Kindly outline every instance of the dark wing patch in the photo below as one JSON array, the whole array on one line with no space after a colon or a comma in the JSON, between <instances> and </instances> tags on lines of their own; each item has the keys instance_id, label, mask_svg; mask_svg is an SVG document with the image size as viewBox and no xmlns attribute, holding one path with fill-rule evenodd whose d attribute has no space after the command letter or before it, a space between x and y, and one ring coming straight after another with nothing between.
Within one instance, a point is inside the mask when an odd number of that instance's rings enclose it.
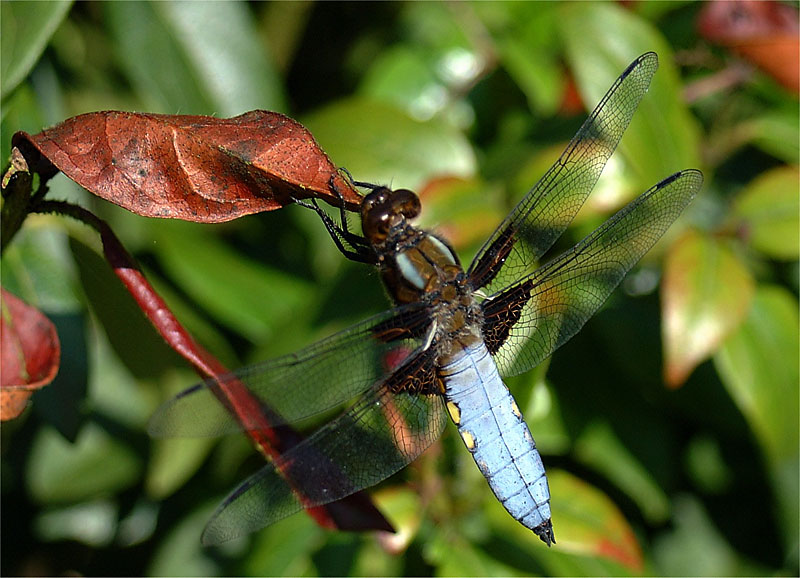
<instances>
[{"instance_id":1,"label":"dark wing patch","mask_svg":"<svg viewBox=\"0 0 800 578\"><path fill-rule=\"evenodd\" d=\"M440 395L444 392L436 376L436 356L434 347L430 347L426 350L418 352L400 366L386 381L386 387L395 394L404 393L419 395Z\"/></svg>"}]
</instances>

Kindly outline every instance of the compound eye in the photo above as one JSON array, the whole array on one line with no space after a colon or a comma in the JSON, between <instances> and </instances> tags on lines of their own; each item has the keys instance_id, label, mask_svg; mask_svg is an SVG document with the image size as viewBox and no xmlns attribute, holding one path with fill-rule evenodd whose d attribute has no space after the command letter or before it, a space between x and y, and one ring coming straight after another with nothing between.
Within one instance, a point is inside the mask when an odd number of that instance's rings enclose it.
<instances>
[{"instance_id":1,"label":"compound eye","mask_svg":"<svg viewBox=\"0 0 800 578\"><path fill-rule=\"evenodd\" d=\"M398 212L408 219L414 219L421 213L421 204L418 196L412 191L408 189L398 189L392 192L392 202Z\"/></svg>"},{"instance_id":2,"label":"compound eye","mask_svg":"<svg viewBox=\"0 0 800 578\"><path fill-rule=\"evenodd\" d=\"M386 204L391 192L387 187L378 187L364 197L361 206L361 211L362 219L366 219L370 213L376 210L381 210L385 211L387 209L381 209L382 206Z\"/></svg>"},{"instance_id":3,"label":"compound eye","mask_svg":"<svg viewBox=\"0 0 800 578\"><path fill-rule=\"evenodd\" d=\"M387 187L381 187L376 189L365 197L361 207L362 223L362 229L365 236L373 243L383 242L388 234L389 228L389 219L390 215L394 210L394 205L390 202L392 197L391 192Z\"/></svg>"},{"instance_id":4,"label":"compound eye","mask_svg":"<svg viewBox=\"0 0 800 578\"><path fill-rule=\"evenodd\" d=\"M390 223L390 213L386 210L387 206L379 206L363 214L362 221L362 229L365 236L372 244L377 244L383 242L388 235Z\"/></svg>"}]
</instances>

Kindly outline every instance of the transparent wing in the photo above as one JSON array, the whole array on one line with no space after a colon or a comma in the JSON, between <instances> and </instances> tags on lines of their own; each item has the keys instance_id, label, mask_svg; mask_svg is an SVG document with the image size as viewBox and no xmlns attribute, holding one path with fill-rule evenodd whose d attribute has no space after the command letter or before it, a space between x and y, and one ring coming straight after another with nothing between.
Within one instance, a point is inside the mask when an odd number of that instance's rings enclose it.
<instances>
[{"instance_id":1,"label":"transparent wing","mask_svg":"<svg viewBox=\"0 0 800 578\"><path fill-rule=\"evenodd\" d=\"M578 131L558 160L511 212L487 241L474 259L468 273L475 289L486 287L485 293L491 294L533 271L539 259L554 243L570 223L592 190L604 167L620 140L649 85L658 65L657 54L650 52L639 57L622 73Z\"/></svg>"},{"instance_id":2,"label":"transparent wing","mask_svg":"<svg viewBox=\"0 0 800 578\"><path fill-rule=\"evenodd\" d=\"M240 369L226 376L208 380L184 391L160 407L151 419L148 428L151 435L158 437L216 436L237 431L263 429L265 422L269 427L297 421L334 407L354 397L388 376L394 368L389 360L399 352L405 357L418 348L430 321L423 306L412 304L382 313L295 353Z\"/></svg>"},{"instance_id":3,"label":"transparent wing","mask_svg":"<svg viewBox=\"0 0 800 578\"><path fill-rule=\"evenodd\" d=\"M520 280L483 301L485 339L502 375L507 376L519 374L537 365L575 334L596 311L633 266L656 242L680 214L701 187L703 178L698 170L685 170L670 176L634 200L574 247Z\"/></svg>"},{"instance_id":4,"label":"transparent wing","mask_svg":"<svg viewBox=\"0 0 800 578\"><path fill-rule=\"evenodd\" d=\"M213 515L203 533L202 542L208 545L223 542L267 526L304 508L323 505L343 498L379 482L406 466L440 436L446 420L442 397L438 395L421 395L408 392L394 394L386 384L380 383L365 394L343 415L319 429L314 434L250 477L226 498Z\"/></svg>"}]
</instances>

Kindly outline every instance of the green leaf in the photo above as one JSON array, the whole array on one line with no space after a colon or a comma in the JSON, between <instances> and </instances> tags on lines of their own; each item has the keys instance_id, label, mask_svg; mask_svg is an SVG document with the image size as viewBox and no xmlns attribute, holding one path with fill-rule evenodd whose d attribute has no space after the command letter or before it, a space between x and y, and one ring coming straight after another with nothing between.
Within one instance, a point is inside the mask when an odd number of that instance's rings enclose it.
<instances>
[{"instance_id":1,"label":"green leaf","mask_svg":"<svg viewBox=\"0 0 800 578\"><path fill-rule=\"evenodd\" d=\"M409 35L405 42L391 43L376 54L374 50L358 50L351 59L350 66L365 71L359 85L359 94L369 99L382 101L399 107L417 120L426 120L438 115L446 118L458 125L469 124L470 106L464 102L465 88L471 85L482 71L483 60L461 24L458 13L445 4L433 2L403 3L399 16Z\"/></svg>"},{"instance_id":2,"label":"green leaf","mask_svg":"<svg viewBox=\"0 0 800 578\"><path fill-rule=\"evenodd\" d=\"M91 354L89 373L89 403L94 414L102 415L104 419L113 420L117 427L124 426L133 431L142 431L160 398L156 391L163 374L156 375L156 379L151 380L136 378L120 360L110 343L94 326L94 331L88 333L97 337L89 342ZM179 372L167 370L166 376L170 377ZM187 368L181 371L185 374L191 373ZM172 353L165 346L166 354Z\"/></svg>"},{"instance_id":3,"label":"green leaf","mask_svg":"<svg viewBox=\"0 0 800 578\"><path fill-rule=\"evenodd\" d=\"M151 455L145 480L145 487L148 495L158 500L162 500L172 494L194 475L204 462L210 451L218 440L211 438L179 438L177 439L157 439L152 441ZM185 389L186 383L181 379L173 379L164 384L160 384L163 401Z\"/></svg>"},{"instance_id":4,"label":"green leaf","mask_svg":"<svg viewBox=\"0 0 800 578\"><path fill-rule=\"evenodd\" d=\"M764 286L756 291L750 313L737 332L728 339L715 358L715 364L729 392L749 422L773 462L797 459L800 436L798 425L798 385L800 378L798 371L800 344L798 337L798 308L796 298L784 289L776 286Z\"/></svg>"},{"instance_id":5,"label":"green leaf","mask_svg":"<svg viewBox=\"0 0 800 578\"><path fill-rule=\"evenodd\" d=\"M186 439L176 439L154 440L152 456L148 464L148 472L146 480L146 492L155 499L161 500L170 495L184 484L199 469L215 442L212 438Z\"/></svg>"},{"instance_id":6,"label":"green leaf","mask_svg":"<svg viewBox=\"0 0 800 578\"><path fill-rule=\"evenodd\" d=\"M708 494L719 494L731 488L734 481L734 474L730 466L726 461L718 440L706 435L697 435L690 441L685 454L685 467L694 484L704 492Z\"/></svg>"},{"instance_id":7,"label":"green leaf","mask_svg":"<svg viewBox=\"0 0 800 578\"><path fill-rule=\"evenodd\" d=\"M783 166L773 169L762 174L751 182L738 196L733 214L739 219L739 227L743 228L747 239L754 248L773 258L787 260L797 259L800 254L800 194L800 170L796 167Z\"/></svg>"},{"instance_id":8,"label":"green leaf","mask_svg":"<svg viewBox=\"0 0 800 578\"><path fill-rule=\"evenodd\" d=\"M216 238L205 233L206 229L195 224L172 221L158 223L154 230L158 236L159 250L158 256L163 266L182 288L223 324L240 332L254 342L262 341L273 335L281 325L312 313L313 289L312 284L247 259Z\"/></svg>"},{"instance_id":9,"label":"green leaf","mask_svg":"<svg viewBox=\"0 0 800 578\"><path fill-rule=\"evenodd\" d=\"M406 553L409 537L405 535L393 534L386 532L372 534L374 536L363 535L360 548L356 555L351 576L400 576L408 573L406 562L409 557ZM419 512L426 511L420 507Z\"/></svg>"},{"instance_id":10,"label":"green leaf","mask_svg":"<svg viewBox=\"0 0 800 578\"><path fill-rule=\"evenodd\" d=\"M309 516L302 513L285 519L259 532L255 537L251 550L252 554L247 559L243 575L256 576L304 576L313 575L313 567L312 556L323 541L324 535L322 531Z\"/></svg>"},{"instance_id":11,"label":"green leaf","mask_svg":"<svg viewBox=\"0 0 800 578\"><path fill-rule=\"evenodd\" d=\"M610 480L634 501L648 520L654 522L663 522L668 518L670 506L668 498L663 489L659 487L653 477L624 445L614 432L609 423L597 420L587 426L575 442L575 453L579 460L602 474L605 478Z\"/></svg>"},{"instance_id":12,"label":"green leaf","mask_svg":"<svg viewBox=\"0 0 800 578\"><path fill-rule=\"evenodd\" d=\"M170 349L146 317L133 298L113 272L110 266L99 254L75 238L70 238L70 244L85 293L93 311L98 317L115 352L131 372L137 377L156 378L162 376L167 369L181 364L177 353Z\"/></svg>"},{"instance_id":13,"label":"green leaf","mask_svg":"<svg viewBox=\"0 0 800 578\"><path fill-rule=\"evenodd\" d=\"M53 430L45 428L39 432L31 450L27 471L30 492L36 500L45 503L62 502L92 499L103 493L112 493L132 486L139 478L143 466L138 457L127 447L94 424L89 424L82 428L75 444L67 442Z\"/></svg>"},{"instance_id":14,"label":"green leaf","mask_svg":"<svg viewBox=\"0 0 800 578\"><path fill-rule=\"evenodd\" d=\"M157 576L216 576L221 575L220 569L216 562L208 555L201 545L200 538L201 532L217 504L207 503L196 507L187 514L179 523L174 526L166 537L161 539L156 545L156 550L148 564L148 575Z\"/></svg>"},{"instance_id":15,"label":"green leaf","mask_svg":"<svg viewBox=\"0 0 800 578\"><path fill-rule=\"evenodd\" d=\"M0 157L4 165L9 160L11 152L11 135L18 131L23 130L32 134L38 132L45 123L45 112L36 100L37 96L30 83L24 83L7 99L2 102L0 129L0 134L9 136L0 142ZM3 3L0 7L2 9L9 3Z\"/></svg>"},{"instance_id":16,"label":"green leaf","mask_svg":"<svg viewBox=\"0 0 800 578\"><path fill-rule=\"evenodd\" d=\"M39 308L55 325L62 346L59 371L51 385L36 392L33 398L34 411L69 440L74 440L85 416L83 405L87 389L87 373L86 312L77 295L73 262L64 245L65 235L54 218L36 216L31 222L39 222L37 227L22 227L0 262L3 286L32 306Z\"/></svg>"},{"instance_id":17,"label":"green leaf","mask_svg":"<svg viewBox=\"0 0 800 578\"><path fill-rule=\"evenodd\" d=\"M664 342L665 380L670 387L680 387L698 364L713 354L730 334L735 331L748 313L754 289L753 279L731 250L718 240L695 232L688 232L670 248L664 267L664 279L661 287L663 320L662 333Z\"/></svg>"},{"instance_id":18,"label":"green leaf","mask_svg":"<svg viewBox=\"0 0 800 578\"><path fill-rule=\"evenodd\" d=\"M558 5L553 3L508 3L503 11L505 17L502 25L492 24L492 12L496 8L488 4L480 4L477 9L491 30L496 43L500 63L524 93L531 109L539 114L548 116L554 114L562 103L564 84L563 74L559 62L557 28L559 13Z\"/></svg>"},{"instance_id":19,"label":"green leaf","mask_svg":"<svg viewBox=\"0 0 800 578\"><path fill-rule=\"evenodd\" d=\"M109 23L115 50L130 81L151 112L232 116L254 109L281 110L285 108L277 76L270 62L265 56L246 4L223 2L177 3L145 2L113 2L103 6Z\"/></svg>"},{"instance_id":20,"label":"green leaf","mask_svg":"<svg viewBox=\"0 0 800 578\"><path fill-rule=\"evenodd\" d=\"M108 547L112 542L118 527L117 523L119 514L117 506L110 500L93 500L66 507L49 509L36 519L35 524L37 530L45 540L53 542L71 540L79 542L93 548Z\"/></svg>"},{"instance_id":21,"label":"green leaf","mask_svg":"<svg viewBox=\"0 0 800 578\"><path fill-rule=\"evenodd\" d=\"M69 441L75 441L85 418L85 401L87 390L88 364L88 350L86 338L86 312L62 314L56 314L43 311L55 325L61 345L61 355L58 373L50 386L37 391L33 398L34 410L48 423L54 427Z\"/></svg>"},{"instance_id":22,"label":"green leaf","mask_svg":"<svg viewBox=\"0 0 800 578\"><path fill-rule=\"evenodd\" d=\"M71 8L72 1L56 1L24 2L1 2L0 7L0 51L2 55L0 62L0 97L4 102L7 97L31 71L46 47L50 39Z\"/></svg>"},{"instance_id":23,"label":"green leaf","mask_svg":"<svg viewBox=\"0 0 800 578\"><path fill-rule=\"evenodd\" d=\"M740 128L745 131L752 140L753 144L765 152L785 161L790 164L797 164L800 160L800 113L795 103L780 110L771 110L747 121Z\"/></svg>"},{"instance_id":24,"label":"green leaf","mask_svg":"<svg viewBox=\"0 0 800 578\"><path fill-rule=\"evenodd\" d=\"M401 108L418 118L431 118L445 103L446 99L443 95L445 88L437 79L425 52L415 47L401 45L383 53L373 62L362 81L359 91L364 97L376 101L382 101Z\"/></svg>"},{"instance_id":25,"label":"green leaf","mask_svg":"<svg viewBox=\"0 0 800 578\"><path fill-rule=\"evenodd\" d=\"M451 533L447 534L438 533L431 542L426 543L425 553L427 561L437 567L437 575L442 576L519 576L523 574L493 558L464 539L462 535Z\"/></svg>"},{"instance_id":26,"label":"green leaf","mask_svg":"<svg viewBox=\"0 0 800 578\"><path fill-rule=\"evenodd\" d=\"M508 39L499 44L500 55L504 66L513 77L520 88L526 95L529 107L536 113L544 115L553 115L559 108L563 95L563 76L557 64L556 55L550 53L542 47L535 51L529 46L530 36L519 39Z\"/></svg>"},{"instance_id":27,"label":"green leaf","mask_svg":"<svg viewBox=\"0 0 800 578\"><path fill-rule=\"evenodd\" d=\"M422 501L419 491L406 485L400 486L390 486L371 493L371 498L378 508L390 522L396 530L396 534L386 534L380 538L382 542L394 551L401 551L406 549L410 543L417 535L425 514L425 505Z\"/></svg>"},{"instance_id":28,"label":"green leaf","mask_svg":"<svg viewBox=\"0 0 800 578\"><path fill-rule=\"evenodd\" d=\"M213 112L225 116L233 116L255 109L284 110L285 106L279 77L270 61L265 55L264 46L259 39L248 4L235 2L156 2L152 5L168 27L184 52L201 86L219 108ZM224 28L224 34L220 34L220 27Z\"/></svg>"},{"instance_id":29,"label":"green leaf","mask_svg":"<svg viewBox=\"0 0 800 578\"><path fill-rule=\"evenodd\" d=\"M682 495L675 500L673 521L674 530L656 537L653 554L657 566L655 575L668 576L758 576L773 574L768 569L747 564L732 548L721 534L699 500L692 496Z\"/></svg>"},{"instance_id":30,"label":"green leaf","mask_svg":"<svg viewBox=\"0 0 800 578\"><path fill-rule=\"evenodd\" d=\"M341 101L317 111L303 120L321 146L331 157L336 165L346 167L357 180L387 184L395 188L419 189L426 181L434 177L448 176L469 177L476 172L476 159L468 141L460 132L443 122L435 120L420 123L392 106L363 99L355 98Z\"/></svg>"},{"instance_id":31,"label":"green leaf","mask_svg":"<svg viewBox=\"0 0 800 578\"><path fill-rule=\"evenodd\" d=\"M561 5L559 28L569 61L580 91L588 108L593 107L602 97L614 81L636 57L648 51L656 51L660 65L649 92L642 101L620 145L623 155L635 172L643 189L678 170L699 166L699 128L683 101L678 73L672 62L674 54L659 31L649 23L616 4L610 3L566 3Z\"/></svg>"},{"instance_id":32,"label":"green leaf","mask_svg":"<svg viewBox=\"0 0 800 578\"><path fill-rule=\"evenodd\" d=\"M24 226L17 234L0 261L0 273L2 277L3 287L21 298L27 303L40 309L55 312L76 312L84 307L79 300L74 267L65 243L66 237L63 227L53 217L31 217L27 223L38 223L35 227Z\"/></svg>"}]
</instances>

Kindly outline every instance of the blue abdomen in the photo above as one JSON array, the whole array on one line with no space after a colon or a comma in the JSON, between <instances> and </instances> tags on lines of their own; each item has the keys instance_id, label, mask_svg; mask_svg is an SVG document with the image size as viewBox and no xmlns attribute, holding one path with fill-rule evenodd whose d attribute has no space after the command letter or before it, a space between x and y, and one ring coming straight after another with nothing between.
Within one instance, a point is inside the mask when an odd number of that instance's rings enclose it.
<instances>
[{"instance_id":1,"label":"blue abdomen","mask_svg":"<svg viewBox=\"0 0 800 578\"><path fill-rule=\"evenodd\" d=\"M445 385L445 391L451 416L458 427L461 437L497 498L513 517L532 530L548 545L555 542L551 522L549 489L542 461L530 432L513 398L501 378L485 344L478 342L452 355L440 368L440 375Z\"/></svg>"}]
</instances>

